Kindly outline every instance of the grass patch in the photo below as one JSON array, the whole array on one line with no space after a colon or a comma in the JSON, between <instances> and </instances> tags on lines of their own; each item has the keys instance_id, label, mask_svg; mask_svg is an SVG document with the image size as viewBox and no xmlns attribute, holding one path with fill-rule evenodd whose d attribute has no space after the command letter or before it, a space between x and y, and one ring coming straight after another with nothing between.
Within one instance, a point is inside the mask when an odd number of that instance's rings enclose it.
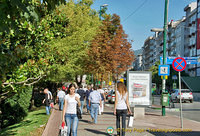
<instances>
[{"instance_id":1,"label":"grass patch","mask_svg":"<svg viewBox=\"0 0 200 136\"><path fill-rule=\"evenodd\" d=\"M39 109L28 113L27 117L22 121L16 124L10 126L6 128L1 130L0 135L3 136L9 136L13 135L18 136L37 136L42 135L42 133L48 120L49 116L50 115L46 115L46 112L45 107L42 107L42 109Z\"/></svg>"}]
</instances>

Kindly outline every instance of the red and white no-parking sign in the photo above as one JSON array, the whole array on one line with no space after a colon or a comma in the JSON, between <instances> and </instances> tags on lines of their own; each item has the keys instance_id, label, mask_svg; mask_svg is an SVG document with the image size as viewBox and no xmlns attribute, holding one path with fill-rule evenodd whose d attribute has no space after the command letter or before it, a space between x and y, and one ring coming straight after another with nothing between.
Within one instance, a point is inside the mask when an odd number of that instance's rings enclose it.
<instances>
[{"instance_id":1,"label":"red and white no-parking sign","mask_svg":"<svg viewBox=\"0 0 200 136\"><path fill-rule=\"evenodd\" d=\"M181 57L178 57L174 59L172 63L172 68L173 66L174 70L179 71L183 71L186 67L187 64L185 59Z\"/></svg>"}]
</instances>

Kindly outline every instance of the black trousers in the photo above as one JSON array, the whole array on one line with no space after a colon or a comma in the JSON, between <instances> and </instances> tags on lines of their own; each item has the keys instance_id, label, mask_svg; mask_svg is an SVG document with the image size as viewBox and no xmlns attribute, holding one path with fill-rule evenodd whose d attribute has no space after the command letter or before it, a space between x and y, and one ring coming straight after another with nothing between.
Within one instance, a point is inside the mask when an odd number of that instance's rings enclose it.
<instances>
[{"instance_id":1,"label":"black trousers","mask_svg":"<svg viewBox=\"0 0 200 136\"><path fill-rule=\"evenodd\" d=\"M122 136L125 136L126 122L127 109L123 110L116 110L116 121L117 135L120 136L120 133L122 133ZM120 117L122 117L122 129L120 129Z\"/></svg>"}]
</instances>

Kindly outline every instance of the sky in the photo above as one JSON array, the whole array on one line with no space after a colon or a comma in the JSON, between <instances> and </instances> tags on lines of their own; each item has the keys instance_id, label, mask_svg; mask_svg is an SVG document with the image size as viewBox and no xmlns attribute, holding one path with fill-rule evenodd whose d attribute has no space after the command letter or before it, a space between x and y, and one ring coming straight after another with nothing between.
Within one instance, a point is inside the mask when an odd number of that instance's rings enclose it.
<instances>
[{"instance_id":1,"label":"sky","mask_svg":"<svg viewBox=\"0 0 200 136\"><path fill-rule=\"evenodd\" d=\"M165 0L95 0L94 5L93 3L92 8L98 11L99 11L101 5L106 4L108 4L106 13L109 14L115 14L119 15L121 19L121 23L126 34L128 34L128 40L133 40L132 47L133 50L136 50L141 49L147 37L155 35L154 34L154 33L150 31L152 27L153 28L163 28L164 24L164 12ZM196 1L197 0L169 0L168 21L174 20L175 21L180 19L184 16L185 16L184 8L189 4Z\"/></svg>"}]
</instances>

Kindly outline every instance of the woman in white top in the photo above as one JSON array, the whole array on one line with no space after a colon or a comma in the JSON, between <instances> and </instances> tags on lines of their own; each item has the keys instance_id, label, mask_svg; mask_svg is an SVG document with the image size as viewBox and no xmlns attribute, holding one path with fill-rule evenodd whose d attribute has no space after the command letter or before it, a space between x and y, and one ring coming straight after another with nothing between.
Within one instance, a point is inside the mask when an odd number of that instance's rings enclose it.
<instances>
[{"instance_id":1,"label":"woman in white top","mask_svg":"<svg viewBox=\"0 0 200 136\"><path fill-rule=\"evenodd\" d=\"M76 107L78 103L79 108L80 106L80 95L75 93L75 86L74 84L70 84L68 89L68 93L65 97L65 99L63 113L62 121L67 123L68 128L67 135L69 136L70 134L70 128L72 123L72 136L77 136L78 120L79 122L77 115L77 107Z\"/></svg>"},{"instance_id":2,"label":"woman in white top","mask_svg":"<svg viewBox=\"0 0 200 136\"><path fill-rule=\"evenodd\" d=\"M117 92L116 90L115 95L116 99L115 97L114 113L116 116L116 124L117 132L117 136L120 136L120 131L122 134L122 136L125 136L126 122L127 109L128 109L128 113L131 114L132 114L130 108L129 103L129 99L128 101L129 96L125 85L121 82L117 83ZM122 116L122 129L120 129L120 116Z\"/></svg>"}]
</instances>

